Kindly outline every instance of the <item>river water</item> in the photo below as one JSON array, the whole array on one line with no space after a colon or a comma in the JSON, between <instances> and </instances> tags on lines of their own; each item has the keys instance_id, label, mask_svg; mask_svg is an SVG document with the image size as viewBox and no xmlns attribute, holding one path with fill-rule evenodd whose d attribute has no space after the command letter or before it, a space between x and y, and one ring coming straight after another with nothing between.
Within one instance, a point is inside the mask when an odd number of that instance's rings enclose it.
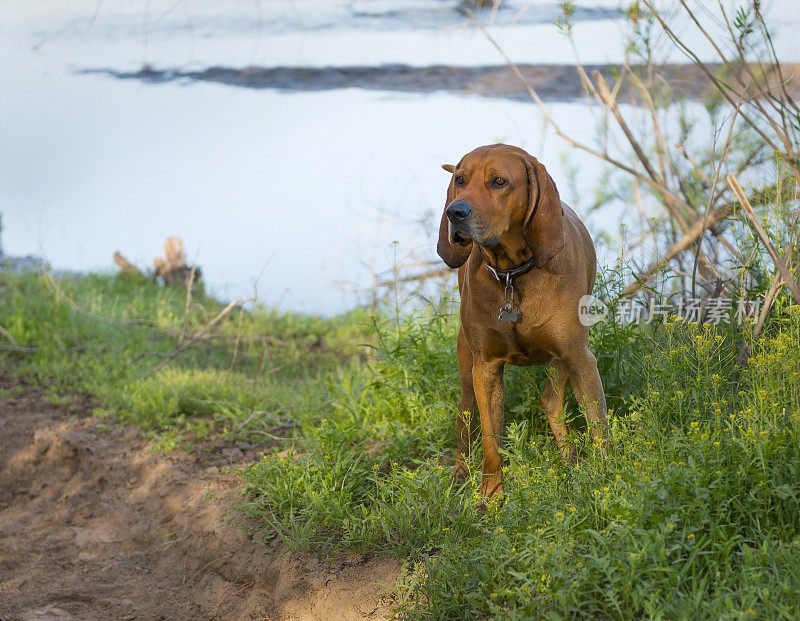
<instances>
[{"instance_id":1,"label":"river water","mask_svg":"<svg viewBox=\"0 0 800 621\"><path fill-rule=\"evenodd\" d=\"M365 302L374 277L383 278L396 263L408 273L436 259L434 237L448 179L439 164L453 163L475 146L502 140L526 148L546 164L566 199L582 213L592 204L595 185L606 172L597 161L573 151L546 129L539 109L527 101L443 88L387 90L360 83L327 84L326 90L291 86L252 88L182 76L167 80L120 79L108 73L205 72L215 69L276 68L288 76L302 68L406 66L416 68L503 65L502 57L458 9L456 0L212 2L208 0L0 1L0 205L3 250L10 254L39 254L60 270L113 270L112 254L117 250L142 267L150 266L167 235L181 236L191 261L201 265L210 291L225 299L251 294L255 287L262 303L327 315ZM552 23L558 13L555 3L506 2L496 16L485 10L479 15L515 62L531 64L573 64L574 51ZM574 34L582 62L613 63L622 59L624 26L618 1L580 2ZM554 118L576 138L591 142L599 123L583 100L555 97L548 104ZM774 8L780 17L779 52L788 60L800 59L800 4L785 1ZM591 231L613 231L629 214L624 205L587 217Z\"/></svg>"}]
</instances>

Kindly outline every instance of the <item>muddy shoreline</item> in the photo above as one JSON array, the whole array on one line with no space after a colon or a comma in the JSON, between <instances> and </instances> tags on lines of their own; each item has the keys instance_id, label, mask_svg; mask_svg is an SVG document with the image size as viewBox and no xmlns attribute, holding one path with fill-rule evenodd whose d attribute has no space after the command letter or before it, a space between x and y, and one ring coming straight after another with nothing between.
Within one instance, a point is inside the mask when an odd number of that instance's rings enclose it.
<instances>
[{"instance_id":1,"label":"muddy shoreline","mask_svg":"<svg viewBox=\"0 0 800 621\"><path fill-rule=\"evenodd\" d=\"M314 67L252 67L240 68L217 66L198 71L187 71L179 69L156 69L146 66L136 72L122 72L109 69L84 69L79 73L110 76L117 79L138 80L149 83L184 82L209 82L254 89L271 89L296 92L320 91L347 88L414 93L446 92L467 95L529 101L530 96L525 86L507 65L465 67L435 65L422 67L394 64L378 66ZM576 67L572 65L518 65L519 70L541 98L547 101L572 101L584 97ZM663 67L663 75L672 88L674 97L695 100L702 99L712 88L706 75L695 65L672 64ZM617 65L585 65L585 69L590 75L595 70L600 71L611 84ZM623 88L618 97L624 101L627 94ZM798 65L792 65L793 73L797 73ZM713 72L720 68L715 65L710 65ZM643 68L636 68L637 73L643 72Z\"/></svg>"}]
</instances>

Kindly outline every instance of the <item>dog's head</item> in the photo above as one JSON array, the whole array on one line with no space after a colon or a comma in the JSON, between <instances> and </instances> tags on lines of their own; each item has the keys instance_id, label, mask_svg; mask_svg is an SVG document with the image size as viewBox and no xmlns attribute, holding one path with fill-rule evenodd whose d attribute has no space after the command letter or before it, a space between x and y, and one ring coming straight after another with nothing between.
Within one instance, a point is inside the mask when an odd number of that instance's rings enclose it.
<instances>
[{"instance_id":1,"label":"dog's head","mask_svg":"<svg viewBox=\"0 0 800 621\"><path fill-rule=\"evenodd\" d=\"M437 252L447 265L453 268L460 267L470 255L472 243L488 248L517 245L522 242L532 251L535 267L543 267L563 246L562 220L563 216L560 198L554 182L541 163L522 149L504 144L497 144L478 148L464 156L457 166L446 165L442 167L452 174L444 212L441 219Z\"/></svg>"}]
</instances>

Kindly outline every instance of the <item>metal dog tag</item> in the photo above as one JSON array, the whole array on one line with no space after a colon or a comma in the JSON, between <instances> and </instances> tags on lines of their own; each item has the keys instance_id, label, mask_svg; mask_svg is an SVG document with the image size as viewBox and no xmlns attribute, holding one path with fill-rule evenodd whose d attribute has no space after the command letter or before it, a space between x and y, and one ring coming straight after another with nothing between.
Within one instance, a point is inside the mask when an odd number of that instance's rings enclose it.
<instances>
[{"instance_id":1,"label":"metal dog tag","mask_svg":"<svg viewBox=\"0 0 800 621\"><path fill-rule=\"evenodd\" d=\"M504 290L505 303L501 308L498 318L501 323L515 323L518 319L518 311L513 307L514 299L514 288L509 274L506 274L506 282Z\"/></svg>"},{"instance_id":2,"label":"metal dog tag","mask_svg":"<svg viewBox=\"0 0 800 621\"><path fill-rule=\"evenodd\" d=\"M518 319L518 313L517 309L511 307L510 304L507 304L501 308L498 318L501 323L515 323Z\"/></svg>"}]
</instances>

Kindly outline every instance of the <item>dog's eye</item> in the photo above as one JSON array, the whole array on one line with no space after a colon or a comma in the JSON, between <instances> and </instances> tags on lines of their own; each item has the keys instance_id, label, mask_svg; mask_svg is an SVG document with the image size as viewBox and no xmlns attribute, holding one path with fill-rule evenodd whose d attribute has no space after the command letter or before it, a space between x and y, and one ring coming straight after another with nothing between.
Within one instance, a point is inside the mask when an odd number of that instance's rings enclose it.
<instances>
[{"instance_id":1,"label":"dog's eye","mask_svg":"<svg viewBox=\"0 0 800 621\"><path fill-rule=\"evenodd\" d=\"M508 183L507 180L502 177L498 176L497 176L492 179L491 183L492 187L499 188L504 186Z\"/></svg>"},{"instance_id":2,"label":"dog's eye","mask_svg":"<svg viewBox=\"0 0 800 621\"><path fill-rule=\"evenodd\" d=\"M459 175L455 177L454 181L455 185L459 186L463 186L464 184L464 180L463 176Z\"/></svg>"}]
</instances>

